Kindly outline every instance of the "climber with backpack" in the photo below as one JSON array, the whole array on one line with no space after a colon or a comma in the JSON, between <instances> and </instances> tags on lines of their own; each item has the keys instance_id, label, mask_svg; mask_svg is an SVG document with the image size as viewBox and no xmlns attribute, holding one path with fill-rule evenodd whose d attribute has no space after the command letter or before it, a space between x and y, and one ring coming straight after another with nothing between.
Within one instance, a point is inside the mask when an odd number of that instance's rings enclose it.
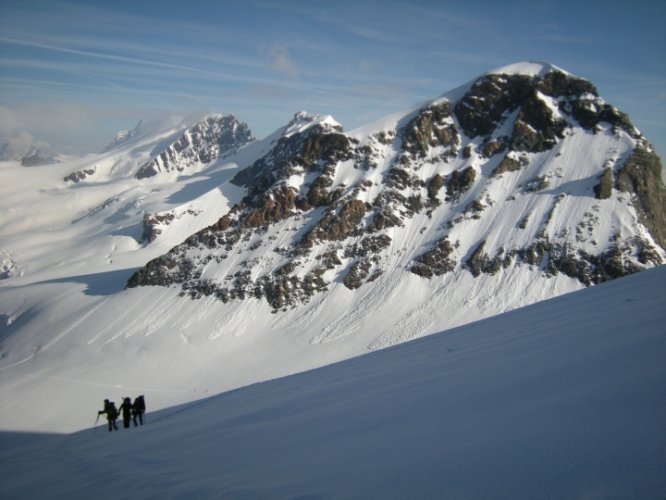
<instances>
[{"instance_id":1,"label":"climber with backpack","mask_svg":"<svg viewBox=\"0 0 666 500\"><path fill-rule=\"evenodd\" d=\"M143 415L145 412L146 407L145 404L145 400L143 395L138 395L140 396L136 397L132 405L132 409L134 426L137 426L137 416L139 421L140 425L143 425Z\"/></svg>"},{"instance_id":2,"label":"climber with backpack","mask_svg":"<svg viewBox=\"0 0 666 500\"><path fill-rule=\"evenodd\" d=\"M124 397L121 405L119 409L122 413L123 421L123 428L130 428L130 421L132 410L132 403L130 397Z\"/></svg>"},{"instance_id":3,"label":"climber with backpack","mask_svg":"<svg viewBox=\"0 0 666 500\"><path fill-rule=\"evenodd\" d=\"M104 402L104 407L102 411L98 411L98 415L106 414L107 419L108 423L108 429L110 432L115 429L115 430L119 430L116 424L116 420L118 417L118 411L115 406L115 403L105 399Z\"/></svg>"}]
</instances>

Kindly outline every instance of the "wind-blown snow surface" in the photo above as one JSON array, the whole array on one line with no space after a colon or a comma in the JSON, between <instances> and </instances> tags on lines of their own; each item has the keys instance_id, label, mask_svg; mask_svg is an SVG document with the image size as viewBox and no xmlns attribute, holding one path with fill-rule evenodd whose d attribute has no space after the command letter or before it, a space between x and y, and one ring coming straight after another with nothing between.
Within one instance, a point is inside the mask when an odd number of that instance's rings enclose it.
<instances>
[{"instance_id":1,"label":"wind-blown snow surface","mask_svg":"<svg viewBox=\"0 0 666 500\"><path fill-rule=\"evenodd\" d=\"M665 266L316 370L255 385L190 404L147 414L145 426L109 433L103 426L10 449L20 435L4 434L0 473L0 492L3 498L176 498L662 498L666 489L666 399ZM69 410L94 420L95 410L78 405Z\"/></svg>"}]
</instances>

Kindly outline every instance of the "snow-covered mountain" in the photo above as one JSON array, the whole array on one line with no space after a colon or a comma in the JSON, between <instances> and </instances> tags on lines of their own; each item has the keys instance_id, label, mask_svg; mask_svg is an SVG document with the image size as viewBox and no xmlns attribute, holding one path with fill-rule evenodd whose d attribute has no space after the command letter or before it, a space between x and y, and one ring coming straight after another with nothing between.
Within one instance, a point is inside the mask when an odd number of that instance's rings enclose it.
<instances>
[{"instance_id":1,"label":"snow-covered mountain","mask_svg":"<svg viewBox=\"0 0 666 500\"><path fill-rule=\"evenodd\" d=\"M477 498L661 498L666 487L665 383L666 335L662 326L666 307L666 266L647 271L364 356L300 374L255 385L163 411L152 411L150 398L144 426L109 433L103 420L94 428L60 437L0 432L0 495L4 498L117 498L120 491L126 499L169 498ZM88 415L92 427L97 407L72 409Z\"/></svg>"},{"instance_id":2,"label":"snow-covered mountain","mask_svg":"<svg viewBox=\"0 0 666 500\"><path fill-rule=\"evenodd\" d=\"M70 402L93 408L105 392L145 392L157 409L263 380L303 371L500 313L662 264L666 258L666 203L659 159L628 117L602 100L593 84L546 63L522 63L496 70L418 107L347 133L332 117L301 113L266 139L254 140L248 126L231 116L212 115L196 123L176 122L135 135L105 153L58 165L21 169L14 163L0 164L2 219L0 230L3 279L0 284L2 400L14 403L0 410L0 429L66 431L89 426L88 419L67 409Z\"/></svg>"},{"instance_id":3,"label":"snow-covered mountain","mask_svg":"<svg viewBox=\"0 0 666 500\"><path fill-rule=\"evenodd\" d=\"M134 138L140 134L142 129L143 120L139 120L139 121L135 127L131 129L126 129L118 131L114 139L103 149L103 153L111 151L126 143Z\"/></svg>"},{"instance_id":4,"label":"snow-covered mountain","mask_svg":"<svg viewBox=\"0 0 666 500\"><path fill-rule=\"evenodd\" d=\"M182 171L195 165L206 165L218 158L245 145L254 139L247 125L238 121L234 116L211 115L187 130L177 140L158 155L142 166L136 173L136 178L141 179L154 176L161 172L175 171Z\"/></svg>"},{"instance_id":5,"label":"snow-covered mountain","mask_svg":"<svg viewBox=\"0 0 666 500\"><path fill-rule=\"evenodd\" d=\"M178 284L193 297L212 295L224 301L264 296L276 310L302 303L339 281L351 291L379 279L390 287L398 285L396 266L428 279L466 269L476 276L522 265L538 266L548 275L563 273L587 285L618 277L663 262L666 243L666 211L659 162L625 115L600 100L592 84L551 67L520 67L520 72L510 68L480 78L461 95L447 95L395 120L348 135L330 118L312 118L299 127L290 126L269 153L235 175L231 182L248 188L246 198L220 220L136 273L129 286ZM293 231L291 237L276 238L285 228Z\"/></svg>"}]
</instances>

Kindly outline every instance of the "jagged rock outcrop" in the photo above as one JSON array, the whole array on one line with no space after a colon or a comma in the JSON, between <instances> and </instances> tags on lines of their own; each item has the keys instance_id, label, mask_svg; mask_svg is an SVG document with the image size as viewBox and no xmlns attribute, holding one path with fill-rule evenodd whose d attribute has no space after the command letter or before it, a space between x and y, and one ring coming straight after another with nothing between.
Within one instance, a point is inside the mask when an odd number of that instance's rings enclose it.
<instances>
[{"instance_id":1,"label":"jagged rock outcrop","mask_svg":"<svg viewBox=\"0 0 666 500\"><path fill-rule=\"evenodd\" d=\"M491 176L497 176L502 174L506 172L514 172L520 170L522 166L526 165L526 161L514 158L512 155L507 154L502 160L496 168L492 171Z\"/></svg>"},{"instance_id":2,"label":"jagged rock outcrop","mask_svg":"<svg viewBox=\"0 0 666 500\"><path fill-rule=\"evenodd\" d=\"M649 230L655 239L662 247L666 249L666 189L661 176L662 166L660 159L655 153L642 147L637 147L617 174L616 189L632 194L634 202L638 210L641 221Z\"/></svg>"},{"instance_id":3,"label":"jagged rock outcrop","mask_svg":"<svg viewBox=\"0 0 666 500\"><path fill-rule=\"evenodd\" d=\"M426 278L430 278L434 276L438 276L454 270L456 265L455 261L451 256L454 250L454 246L445 238L435 244L434 248L420 255L415 259L415 263L411 268L411 272L418 275Z\"/></svg>"},{"instance_id":4,"label":"jagged rock outcrop","mask_svg":"<svg viewBox=\"0 0 666 500\"><path fill-rule=\"evenodd\" d=\"M454 123L451 104L447 101L429 106L422 110L406 125L402 135L403 141L403 150L410 154L401 160L405 162L410 158L425 158L430 150L441 145L446 150L441 154L455 156L460 139L458 131Z\"/></svg>"},{"instance_id":5,"label":"jagged rock outcrop","mask_svg":"<svg viewBox=\"0 0 666 500\"><path fill-rule=\"evenodd\" d=\"M281 137L273 149L265 156L259 159L252 165L240 171L233 177L231 182L240 186L248 187L250 196L263 192L268 189L279 180L305 172L319 170L318 180L312 187L313 194L308 197L312 205L320 205L327 195L326 188L331 172L326 167L351 158L352 149L351 140L339 132L339 127L317 123L300 133L296 133ZM295 119L303 117L299 114Z\"/></svg>"},{"instance_id":6,"label":"jagged rock outcrop","mask_svg":"<svg viewBox=\"0 0 666 500\"><path fill-rule=\"evenodd\" d=\"M446 183L447 201L454 201L459 199L473 184L476 178L476 170L470 166L463 169L452 172L447 178Z\"/></svg>"},{"instance_id":7,"label":"jagged rock outcrop","mask_svg":"<svg viewBox=\"0 0 666 500\"><path fill-rule=\"evenodd\" d=\"M496 129L499 123L506 119L508 113L517 109L530 95L532 88L532 78L522 75L488 75L477 80L470 89L454 106L454 113L465 134L471 138L489 135Z\"/></svg>"},{"instance_id":8,"label":"jagged rock outcrop","mask_svg":"<svg viewBox=\"0 0 666 500\"><path fill-rule=\"evenodd\" d=\"M498 138L488 139L483 143L481 153L484 157L489 158L506 150L510 143L509 138L505 136L502 136Z\"/></svg>"},{"instance_id":9,"label":"jagged rock outcrop","mask_svg":"<svg viewBox=\"0 0 666 500\"><path fill-rule=\"evenodd\" d=\"M95 174L96 172L96 167L89 168L78 170L69 174L62 179L66 182L78 183Z\"/></svg>"},{"instance_id":10,"label":"jagged rock outcrop","mask_svg":"<svg viewBox=\"0 0 666 500\"><path fill-rule=\"evenodd\" d=\"M600 178L600 182L594 188L595 195L599 199L607 199L611 196L614 183L613 178L613 173L611 168L606 167L603 174Z\"/></svg>"},{"instance_id":11,"label":"jagged rock outcrop","mask_svg":"<svg viewBox=\"0 0 666 500\"><path fill-rule=\"evenodd\" d=\"M142 221L143 231L141 241L145 243L151 243L155 241L163 231L167 227L180 219L185 215L198 216L201 212L189 208L181 211L172 210L162 213L145 213Z\"/></svg>"},{"instance_id":12,"label":"jagged rock outcrop","mask_svg":"<svg viewBox=\"0 0 666 500\"><path fill-rule=\"evenodd\" d=\"M11 277L15 274L16 270L16 265L11 256L6 250L0 248L0 280L7 279Z\"/></svg>"},{"instance_id":13,"label":"jagged rock outcrop","mask_svg":"<svg viewBox=\"0 0 666 500\"><path fill-rule=\"evenodd\" d=\"M472 138L479 136L489 136L513 113L517 113L509 142L513 151L540 152L551 148L562 138L568 122L553 112L553 108L558 109L563 116L572 118L586 129L592 129L603 121L635 136L636 132L626 115L604 102L599 96L596 88L588 81L573 76L561 71L551 71L542 77L532 77L524 75L501 75L493 74L480 78L454 107L454 112L466 135ZM503 150L505 142L501 137L485 142L483 154L488 157Z\"/></svg>"},{"instance_id":14,"label":"jagged rock outcrop","mask_svg":"<svg viewBox=\"0 0 666 500\"><path fill-rule=\"evenodd\" d=\"M145 179L156 175L161 172L182 171L197 164L204 165L226 154L234 151L250 142L254 139L247 125L239 121L232 115L212 115L188 129L171 145L154 158L140 167L136 174L136 179Z\"/></svg>"}]
</instances>

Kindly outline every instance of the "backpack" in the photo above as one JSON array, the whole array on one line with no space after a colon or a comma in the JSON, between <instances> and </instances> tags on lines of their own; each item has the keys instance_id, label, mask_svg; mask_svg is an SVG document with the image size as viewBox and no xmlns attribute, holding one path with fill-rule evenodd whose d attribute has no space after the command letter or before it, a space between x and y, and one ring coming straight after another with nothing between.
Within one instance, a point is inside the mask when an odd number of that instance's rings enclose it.
<instances>
[{"instance_id":1,"label":"backpack","mask_svg":"<svg viewBox=\"0 0 666 500\"><path fill-rule=\"evenodd\" d=\"M118 411L116 408L114 403L110 402L107 410L107 414L108 418L113 420L117 418L118 416Z\"/></svg>"}]
</instances>

